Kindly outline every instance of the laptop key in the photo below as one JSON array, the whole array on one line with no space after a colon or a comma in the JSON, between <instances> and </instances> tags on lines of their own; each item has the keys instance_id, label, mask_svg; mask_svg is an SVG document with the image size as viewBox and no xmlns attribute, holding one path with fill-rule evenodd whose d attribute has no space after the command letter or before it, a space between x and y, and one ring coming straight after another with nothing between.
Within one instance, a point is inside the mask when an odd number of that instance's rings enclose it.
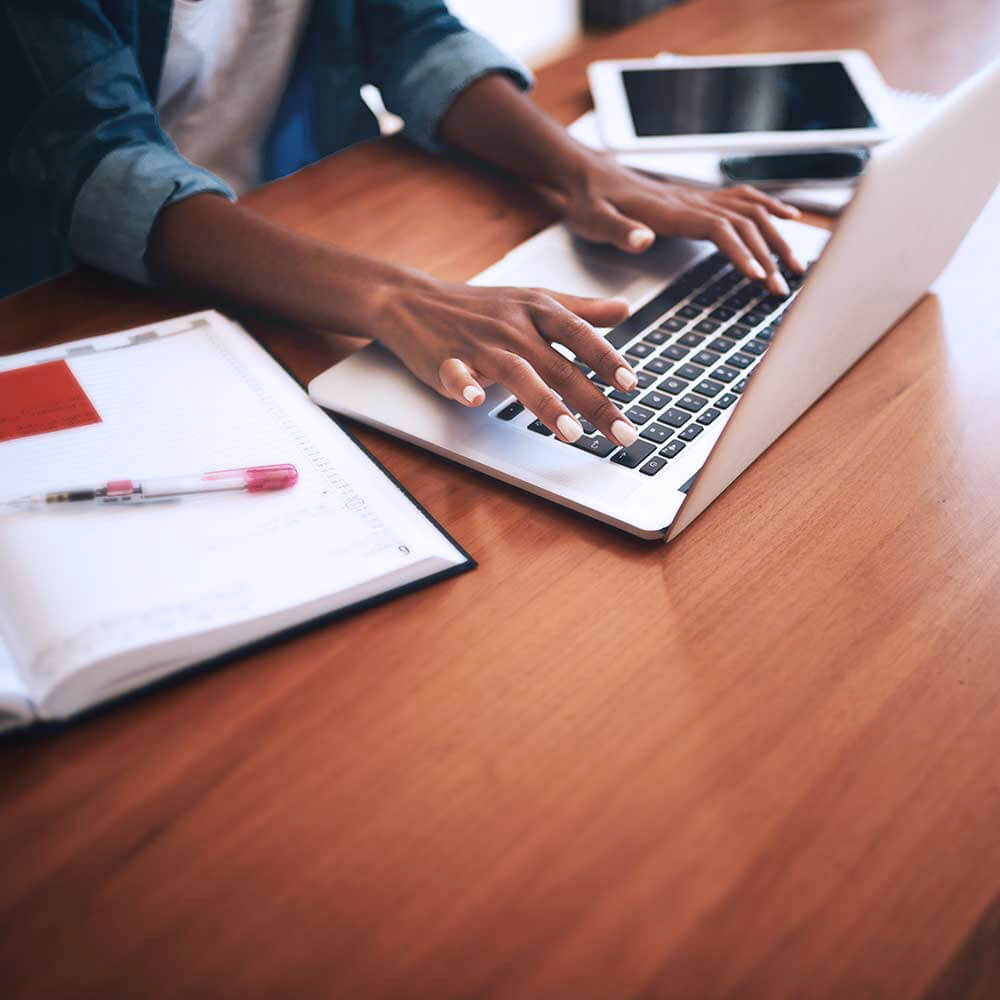
<instances>
[{"instance_id":1,"label":"laptop key","mask_svg":"<svg viewBox=\"0 0 1000 1000\"><path fill-rule=\"evenodd\" d=\"M648 331L643 336L643 341L656 346L663 345L668 340L668 332L657 329Z\"/></svg>"},{"instance_id":2,"label":"laptop key","mask_svg":"<svg viewBox=\"0 0 1000 1000\"><path fill-rule=\"evenodd\" d=\"M726 409L736 401L738 397L731 393L726 393L714 400L714 405L722 409Z\"/></svg>"},{"instance_id":3,"label":"laptop key","mask_svg":"<svg viewBox=\"0 0 1000 1000\"><path fill-rule=\"evenodd\" d=\"M658 444L662 443L668 439L672 433L671 429L657 422L652 422L640 432L640 437Z\"/></svg>"},{"instance_id":4,"label":"laptop key","mask_svg":"<svg viewBox=\"0 0 1000 1000\"><path fill-rule=\"evenodd\" d=\"M693 300L694 304L706 307L714 305L717 300L717 296L713 295L710 291L706 290L698 295Z\"/></svg>"},{"instance_id":5,"label":"laptop key","mask_svg":"<svg viewBox=\"0 0 1000 1000\"><path fill-rule=\"evenodd\" d=\"M760 342L755 337L741 345L740 351L751 354L756 356L760 356L764 354L767 348L765 343Z\"/></svg>"},{"instance_id":6,"label":"laptop key","mask_svg":"<svg viewBox=\"0 0 1000 1000\"><path fill-rule=\"evenodd\" d=\"M689 381L700 378L705 374L703 367L699 367L695 364L687 363L677 369L675 376ZM718 360L714 355L712 361ZM661 389L663 387L661 382Z\"/></svg>"},{"instance_id":7,"label":"laptop key","mask_svg":"<svg viewBox=\"0 0 1000 1000\"><path fill-rule=\"evenodd\" d=\"M670 370L672 366L670 362L661 357L657 357L648 362L644 367L644 371L653 373L657 375L663 374Z\"/></svg>"},{"instance_id":8,"label":"laptop key","mask_svg":"<svg viewBox=\"0 0 1000 1000\"><path fill-rule=\"evenodd\" d=\"M643 370L636 373L637 381L637 388L642 389L646 389L654 383L655 379L654 375L647 371Z\"/></svg>"},{"instance_id":9,"label":"laptop key","mask_svg":"<svg viewBox=\"0 0 1000 1000\"><path fill-rule=\"evenodd\" d=\"M664 448L661 448L658 454L669 459L675 457L684 449L685 445L682 441L675 439L667 444Z\"/></svg>"},{"instance_id":10,"label":"laptop key","mask_svg":"<svg viewBox=\"0 0 1000 1000\"><path fill-rule=\"evenodd\" d=\"M617 389L616 389L609 394L610 398L623 403L632 402L639 394L638 389L627 392Z\"/></svg>"},{"instance_id":11,"label":"laptop key","mask_svg":"<svg viewBox=\"0 0 1000 1000\"><path fill-rule=\"evenodd\" d=\"M673 376L661 381L658 387L660 391L675 395L685 392L689 387L688 383Z\"/></svg>"},{"instance_id":12,"label":"laptop key","mask_svg":"<svg viewBox=\"0 0 1000 1000\"><path fill-rule=\"evenodd\" d=\"M731 338L739 341L747 337L753 332L753 328L745 324L738 322L727 328L726 335Z\"/></svg>"},{"instance_id":13,"label":"laptop key","mask_svg":"<svg viewBox=\"0 0 1000 1000\"><path fill-rule=\"evenodd\" d=\"M752 311L744 314L741 318L741 323L755 327L765 322L768 318L767 314L762 312Z\"/></svg>"},{"instance_id":14,"label":"laptop key","mask_svg":"<svg viewBox=\"0 0 1000 1000\"><path fill-rule=\"evenodd\" d=\"M721 411L715 408L709 408L702 413L697 419L698 423L706 426L710 424L721 415Z\"/></svg>"},{"instance_id":15,"label":"laptop key","mask_svg":"<svg viewBox=\"0 0 1000 1000\"><path fill-rule=\"evenodd\" d=\"M678 339L678 343L691 348L699 346L703 342L705 338L689 331L683 335Z\"/></svg>"},{"instance_id":16,"label":"laptop key","mask_svg":"<svg viewBox=\"0 0 1000 1000\"><path fill-rule=\"evenodd\" d=\"M690 418L690 413L671 407L659 415L658 419L664 423L674 428L682 427Z\"/></svg>"},{"instance_id":17,"label":"laptop key","mask_svg":"<svg viewBox=\"0 0 1000 1000\"><path fill-rule=\"evenodd\" d=\"M738 370L725 365L721 365L712 372L712 378L718 380L728 383L732 381L740 375Z\"/></svg>"},{"instance_id":18,"label":"laptop key","mask_svg":"<svg viewBox=\"0 0 1000 1000\"><path fill-rule=\"evenodd\" d=\"M625 355L641 359L650 356L654 351L653 345L640 341L629 346L626 350Z\"/></svg>"},{"instance_id":19,"label":"laptop key","mask_svg":"<svg viewBox=\"0 0 1000 1000\"><path fill-rule=\"evenodd\" d=\"M695 325L694 330L707 335L714 333L719 329L720 323L716 321L705 319Z\"/></svg>"},{"instance_id":20,"label":"laptop key","mask_svg":"<svg viewBox=\"0 0 1000 1000\"><path fill-rule=\"evenodd\" d=\"M703 310L691 304L687 304L677 311L677 315L686 319L694 319L701 315Z\"/></svg>"},{"instance_id":21,"label":"laptop key","mask_svg":"<svg viewBox=\"0 0 1000 1000\"><path fill-rule=\"evenodd\" d=\"M654 416L654 412L641 406L635 405L624 413L635 425L640 426L646 423Z\"/></svg>"},{"instance_id":22,"label":"laptop key","mask_svg":"<svg viewBox=\"0 0 1000 1000\"><path fill-rule=\"evenodd\" d=\"M777 331L777 325L773 322L771 325L762 329L757 331L754 339L766 342L770 342Z\"/></svg>"},{"instance_id":23,"label":"laptop key","mask_svg":"<svg viewBox=\"0 0 1000 1000\"><path fill-rule=\"evenodd\" d=\"M687 325L684 320L675 316L671 316L661 321L660 329L671 333L678 332Z\"/></svg>"},{"instance_id":24,"label":"laptop key","mask_svg":"<svg viewBox=\"0 0 1000 1000\"><path fill-rule=\"evenodd\" d=\"M611 462L633 469L646 459L655 450L654 445L640 439L629 447L622 449L612 457Z\"/></svg>"},{"instance_id":25,"label":"laptop key","mask_svg":"<svg viewBox=\"0 0 1000 1000\"><path fill-rule=\"evenodd\" d=\"M704 428L697 423L691 423L680 432L678 437L684 441L693 441L702 431Z\"/></svg>"},{"instance_id":26,"label":"laptop key","mask_svg":"<svg viewBox=\"0 0 1000 1000\"><path fill-rule=\"evenodd\" d=\"M581 449L595 455L600 458L607 458L618 446L602 435L598 434L591 437L585 436L572 443L574 447Z\"/></svg>"},{"instance_id":27,"label":"laptop key","mask_svg":"<svg viewBox=\"0 0 1000 1000\"><path fill-rule=\"evenodd\" d=\"M676 361L684 358L689 352L678 344L671 344L665 348L661 353L661 357L669 358Z\"/></svg>"},{"instance_id":28,"label":"laptop key","mask_svg":"<svg viewBox=\"0 0 1000 1000\"><path fill-rule=\"evenodd\" d=\"M553 432L537 419L528 425L528 429L544 436L552 436Z\"/></svg>"},{"instance_id":29,"label":"laptop key","mask_svg":"<svg viewBox=\"0 0 1000 1000\"><path fill-rule=\"evenodd\" d=\"M590 380L594 383L599 387L604 388L609 388L609 384L601 377L595 373L591 377L590 375Z\"/></svg>"},{"instance_id":30,"label":"laptop key","mask_svg":"<svg viewBox=\"0 0 1000 1000\"><path fill-rule=\"evenodd\" d=\"M742 393L745 389L748 383L748 378L743 378L732 387L734 392L738 393Z\"/></svg>"},{"instance_id":31,"label":"laptop key","mask_svg":"<svg viewBox=\"0 0 1000 1000\"><path fill-rule=\"evenodd\" d=\"M696 364L707 367L717 363L722 359L720 355L710 351L702 350L693 356L692 361Z\"/></svg>"},{"instance_id":32,"label":"laptop key","mask_svg":"<svg viewBox=\"0 0 1000 1000\"><path fill-rule=\"evenodd\" d=\"M706 349L720 354L724 354L731 350L736 344L736 342L725 337L720 337L708 344Z\"/></svg>"},{"instance_id":33,"label":"laptop key","mask_svg":"<svg viewBox=\"0 0 1000 1000\"><path fill-rule=\"evenodd\" d=\"M523 411L524 407L517 399L508 404L502 409L496 413L497 418L501 420L507 421L511 420Z\"/></svg>"},{"instance_id":34,"label":"laptop key","mask_svg":"<svg viewBox=\"0 0 1000 1000\"><path fill-rule=\"evenodd\" d=\"M729 308L720 306L710 313L710 318L723 322L733 318L735 315L735 311Z\"/></svg>"},{"instance_id":35,"label":"laptop key","mask_svg":"<svg viewBox=\"0 0 1000 1000\"><path fill-rule=\"evenodd\" d=\"M648 476L652 476L659 472L666 464L665 459L657 456L653 456L640 468L640 472Z\"/></svg>"},{"instance_id":36,"label":"laptop key","mask_svg":"<svg viewBox=\"0 0 1000 1000\"><path fill-rule=\"evenodd\" d=\"M755 363L755 357L739 352L737 352L726 359L727 365L733 365L741 369L745 369Z\"/></svg>"},{"instance_id":37,"label":"laptop key","mask_svg":"<svg viewBox=\"0 0 1000 1000\"><path fill-rule=\"evenodd\" d=\"M723 390L724 385L709 379L705 379L694 386L694 390L702 395L713 397Z\"/></svg>"},{"instance_id":38,"label":"laptop key","mask_svg":"<svg viewBox=\"0 0 1000 1000\"><path fill-rule=\"evenodd\" d=\"M690 393L677 400L677 406L692 412L697 412L704 408L709 401L703 397Z\"/></svg>"},{"instance_id":39,"label":"laptop key","mask_svg":"<svg viewBox=\"0 0 1000 1000\"><path fill-rule=\"evenodd\" d=\"M639 400L640 404L651 408L655 410L661 409L670 403L670 397L655 390L648 393Z\"/></svg>"},{"instance_id":40,"label":"laptop key","mask_svg":"<svg viewBox=\"0 0 1000 1000\"><path fill-rule=\"evenodd\" d=\"M596 433L597 429L594 425L578 414L577 414L576 418L581 425L584 434L589 435Z\"/></svg>"}]
</instances>

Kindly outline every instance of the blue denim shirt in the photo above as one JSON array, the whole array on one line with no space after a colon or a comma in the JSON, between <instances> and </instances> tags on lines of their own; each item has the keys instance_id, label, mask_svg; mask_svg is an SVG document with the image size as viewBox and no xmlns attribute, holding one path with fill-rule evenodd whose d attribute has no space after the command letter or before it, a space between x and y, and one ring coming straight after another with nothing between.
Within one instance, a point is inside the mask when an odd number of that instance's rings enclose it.
<instances>
[{"instance_id":1,"label":"blue denim shirt","mask_svg":"<svg viewBox=\"0 0 1000 1000\"><path fill-rule=\"evenodd\" d=\"M148 236L159 211L168 204L203 191L236 197L220 179L182 157L160 126L155 105L169 30L172 0L7 0L0 14L0 74L5 96L0 118L0 147L5 153L0 171L0 216L5 220L0 294L49 274L66 255L140 282L149 282L145 259ZM436 128L455 96L476 78L493 71L506 72L523 87L531 85L528 71L481 36L469 31L436 0L313 0L310 19L262 154L263 181L277 178L357 141L378 135L377 123L358 93L365 82L379 86L387 107L405 120L404 134L427 148L437 149Z\"/></svg>"}]
</instances>

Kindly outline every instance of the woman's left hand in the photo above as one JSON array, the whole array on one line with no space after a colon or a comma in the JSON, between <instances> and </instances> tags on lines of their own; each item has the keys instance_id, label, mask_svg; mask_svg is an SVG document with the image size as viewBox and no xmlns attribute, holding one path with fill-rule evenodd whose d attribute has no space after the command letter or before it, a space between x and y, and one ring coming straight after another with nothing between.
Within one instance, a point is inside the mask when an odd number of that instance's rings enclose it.
<instances>
[{"instance_id":1,"label":"woman's left hand","mask_svg":"<svg viewBox=\"0 0 1000 1000\"><path fill-rule=\"evenodd\" d=\"M765 281L772 292L784 296L790 291L776 264L775 256L796 273L805 270L775 226L773 218L798 219L800 211L748 185L719 189L702 189L649 178L616 163L609 155L592 154L585 169L552 194L571 228L584 239L612 244L629 253L641 253L652 246L657 236L712 240L742 274L754 280Z\"/></svg>"}]
</instances>

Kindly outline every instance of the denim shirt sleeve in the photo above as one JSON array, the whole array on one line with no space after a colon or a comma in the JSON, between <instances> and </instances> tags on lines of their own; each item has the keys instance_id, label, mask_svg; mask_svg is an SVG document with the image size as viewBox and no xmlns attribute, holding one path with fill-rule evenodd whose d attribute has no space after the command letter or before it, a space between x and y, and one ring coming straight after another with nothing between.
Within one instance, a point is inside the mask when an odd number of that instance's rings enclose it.
<instances>
[{"instance_id":1,"label":"denim shirt sleeve","mask_svg":"<svg viewBox=\"0 0 1000 1000\"><path fill-rule=\"evenodd\" d=\"M426 148L439 151L442 147L435 134L441 120L457 95L477 79L489 73L500 72L509 76L524 90L533 84L532 74L522 63L505 53L484 37L468 29L448 12L444 4L433 0L371 0L364 6L370 11L367 23L372 81L379 87L388 109L402 117L405 123L404 134Z\"/></svg>"},{"instance_id":2,"label":"denim shirt sleeve","mask_svg":"<svg viewBox=\"0 0 1000 1000\"><path fill-rule=\"evenodd\" d=\"M210 191L232 199L236 196L220 179L184 159L161 129L131 49L122 43L94 0L78 0L56 4L9 3L7 11L20 50L32 70L30 105L15 139L8 162L12 173L21 182L44 190L53 203L56 230L78 259L145 284L150 280L145 261L148 237L158 212L168 204L193 194Z\"/></svg>"}]
</instances>

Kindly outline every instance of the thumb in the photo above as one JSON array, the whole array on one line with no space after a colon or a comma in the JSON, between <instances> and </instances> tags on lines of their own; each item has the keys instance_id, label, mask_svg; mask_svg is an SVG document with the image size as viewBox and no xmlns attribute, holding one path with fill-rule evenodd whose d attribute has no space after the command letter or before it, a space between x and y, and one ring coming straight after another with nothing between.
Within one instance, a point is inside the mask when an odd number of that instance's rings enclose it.
<instances>
[{"instance_id":1,"label":"thumb","mask_svg":"<svg viewBox=\"0 0 1000 1000\"><path fill-rule=\"evenodd\" d=\"M482 386L473 375L464 362L456 358L448 358L440 364L438 375L444 394L456 400L466 406L472 407L481 405L485 398L485 392Z\"/></svg>"},{"instance_id":2,"label":"thumb","mask_svg":"<svg viewBox=\"0 0 1000 1000\"><path fill-rule=\"evenodd\" d=\"M640 253L648 249L655 240L655 233L645 224L623 214L609 202L605 201L595 208L584 222L573 220L573 226L577 233L590 241L609 243L628 253Z\"/></svg>"}]
</instances>

